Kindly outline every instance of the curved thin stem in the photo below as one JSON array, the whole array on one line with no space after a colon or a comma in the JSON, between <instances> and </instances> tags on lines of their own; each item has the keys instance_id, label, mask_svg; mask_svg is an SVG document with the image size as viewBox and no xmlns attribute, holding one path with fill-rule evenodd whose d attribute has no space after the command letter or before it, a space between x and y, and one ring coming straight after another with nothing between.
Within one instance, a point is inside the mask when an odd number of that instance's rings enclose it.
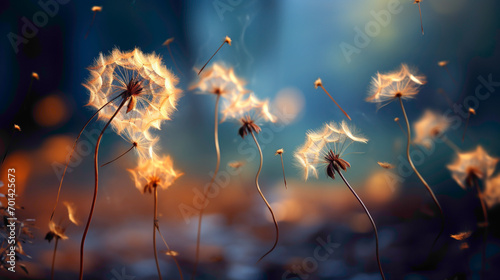
<instances>
[{"instance_id":1,"label":"curved thin stem","mask_svg":"<svg viewBox=\"0 0 500 280\"><path fill-rule=\"evenodd\" d=\"M206 201L206 193L212 186L219 170L220 164L220 150L218 136L218 110L220 98L220 94L217 94L215 105L214 122L214 140L217 159L216 166L214 173L209 184L208 188L204 190L203 202L203 206L200 210L198 221L198 226L196 246L196 250L195 261L194 265L193 272L191 279L195 279L199 262L200 245L201 233L202 219L204 210L204 206Z\"/></svg>"},{"instance_id":2,"label":"curved thin stem","mask_svg":"<svg viewBox=\"0 0 500 280\"><path fill-rule=\"evenodd\" d=\"M171 44L167 44L167 48L170 55L170 57L171 57L175 67L180 74L184 76L183 72L181 71L177 65L177 64L171 50L170 46L169 45Z\"/></svg>"},{"instance_id":3,"label":"curved thin stem","mask_svg":"<svg viewBox=\"0 0 500 280\"><path fill-rule=\"evenodd\" d=\"M128 153L135 147L137 146L133 145L131 146L133 147L131 147L119 156L116 158L106 163L101 165L101 167L105 166L114 162L115 161L116 161Z\"/></svg>"},{"instance_id":4,"label":"curved thin stem","mask_svg":"<svg viewBox=\"0 0 500 280\"><path fill-rule=\"evenodd\" d=\"M376 256L379 269L381 275L383 280L385 280L385 276L383 272L380 260L379 251L379 241L377 228L375 223L369 211L361 199L350 185L343 175L339 169L335 167L335 169L342 179L346 185L350 190L356 198L363 208L371 223L374 230L376 242Z\"/></svg>"},{"instance_id":5,"label":"curved thin stem","mask_svg":"<svg viewBox=\"0 0 500 280\"><path fill-rule=\"evenodd\" d=\"M418 171L415 167L411 159L410 154L410 149L411 133L410 126L406 112L402 101L401 97L398 97L403 114L406 122L407 128L407 134L408 138L407 143L407 148L406 152L408 160L413 170L420 180L424 185L431 196L434 202L438 208L440 213L441 221L441 228L439 233L433 243L431 247L431 251L434 246L440 237L444 230L445 220L443 211L441 206L434 193L425 180Z\"/></svg>"},{"instance_id":6,"label":"curved thin stem","mask_svg":"<svg viewBox=\"0 0 500 280\"><path fill-rule=\"evenodd\" d=\"M279 228L273 211L271 207L261 190L258 182L259 176L262 169L263 161L263 156L261 148L253 132L253 130L249 130L254 140L259 151L260 157L260 164L255 178L255 182L257 190L268 208L271 214L274 224L276 232L276 235L274 243L271 249L264 254L257 262L259 262L276 248L279 238Z\"/></svg>"},{"instance_id":7,"label":"curved thin stem","mask_svg":"<svg viewBox=\"0 0 500 280\"><path fill-rule=\"evenodd\" d=\"M204 69L206 66L218 52L226 42L225 40L216 51L204 65L200 70L198 73L199 76L200 74Z\"/></svg>"},{"instance_id":8,"label":"curved thin stem","mask_svg":"<svg viewBox=\"0 0 500 280\"><path fill-rule=\"evenodd\" d=\"M282 154L280 154L281 162L283 171L284 183L286 189L287 189L287 185L286 181L285 172L283 158Z\"/></svg>"},{"instance_id":9,"label":"curved thin stem","mask_svg":"<svg viewBox=\"0 0 500 280\"><path fill-rule=\"evenodd\" d=\"M418 2L419 14L420 14L421 28L422 35L424 35L424 30L423 26L422 15L421 11L420 2Z\"/></svg>"},{"instance_id":10,"label":"curved thin stem","mask_svg":"<svg viewBox=\"0 0 500 280\"><path fill-rule=\"evenodd\" d=\"M91 28L93 25L96 15L97 12L94 11L91 23L85 35L84 39L87 39L89 33L91 29Z\"/></svg>"},{"instance_id":11,"label":"curved thin stem","mask_svg":"<svg viewBox=\"0 0 500 280\"><path fill-rule=\"evenodd\" d=\"M54 272L55 262L56 254L58 243L59 238L56 237L55 239L55 243L53 255L51 269L51 279L53 280L54 278Z\"/></svg>"},{"instance_id":12,"label":"curved thin stem","mask_svg":"<svg viewBox=\"0 0 500 280\"><path fill-rule=\"evenodd\" d=\"M462 138L462 142L464 142L465 137L468 126L469 121L471 114L469 111L468 116L469 117L467 117L465 126Z\"/></svg>"},{"instance_id":13,"label":"curved thin stem","mask_svg":"<svg viewBox=\"0 0 500 280\"><path fill-rule=\"evenodd\" d=\"M157 225L157 187L155 187L154 190L154 211L153 230L153 240L154 256L158 273L158 276L160 280L162 279L161 273L158 260L156 244L156 230L158 226Z\"/></svg>"},{"instance_id":14,"label":"curved thin stem","mask_svg":"<svg viewBox=\"0 0 500 280\"><path fill-rule=\"evenodd\" d=\"M98 153L101 140L104 133L107 128L111 122L115 117L128 99L124 98L115 112L108 121L102 130L98 138L95 149L94 158L95 187L94 190L93 198L90 211L84 232L82 237L80 251L80 265L79 280L83 280L83 261L85 240L89 229L93 214L97 197L98 189L98 167L99 169L98 160Z\"/></svg>"},{"instance_id":15,"label":"curved thin stem","mask_svg":"<svg viewBox=\"0 0 500 280\"><path fill-rule=\"evenodd\" d=\"M475 176L474 175L474 179L477 192L481 205L484 219L483 241L482 252L482 256L481 275L481 279L485 279L486 261L486 248L488 231L488 227L489 223L487 211L486 206L483 199L483 195L480 189L477 177Z\"/></svg>"},{"instance_id":16,"label":"curved thin stem","mask_svg":"<svg viewBox=\"0 0 500 280\"><path fill-rule=\"evenodd\" d=\"M63 182L69 163L71 160L77 143L83 132L88 125L91 121L93 119L94 119L101 110L122 95L120 94L105 104L95 112L82 128L74 142L70 155L66 163L60 182L58 190L55 204L50 217L50 220L52 220L59 201L60 194Z\"/></svg>"},{"instance_id":17,"label":"curved thin stem","mask_svg":"<svg viewBox=\"0 0 500 280\"><path fill-rule=\"evenodd\" d=\"M344 114L350 121L351 119L350 117L342 108L334 99L324 87L325 86L321 85L320 86L324 91L330 98L338 107Z\"/></svg>"},{"instance_id":18,"label":"curved thin stem","mask_svg":"<svg viewBox=\"0 0 500 280\"><path fill-rule=\"evenodd\" d=\"M181 280L183 280L183 274L179 264L177 260L177 259L174 254L170 254L170 255L174 261L176 265L180 275ZM157 228L158 232L169 252L172 252L170 248L162 234L159 227L158 222L157 224Z\"/></svg>"}]
</instances>

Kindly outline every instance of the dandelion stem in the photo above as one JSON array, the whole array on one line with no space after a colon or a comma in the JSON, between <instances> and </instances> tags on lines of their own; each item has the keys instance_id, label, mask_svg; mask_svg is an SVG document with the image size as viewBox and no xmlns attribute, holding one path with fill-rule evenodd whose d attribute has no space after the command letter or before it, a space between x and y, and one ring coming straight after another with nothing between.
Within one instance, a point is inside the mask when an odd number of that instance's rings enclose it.
<instances>
[{"instance_id":1,"label":"dandelion stem","mask_svg":"<svg viewBox=\"0 0 500 280\"><path fill-rule=\"evenodd\" d=\"M335 167L336 170L346 185L350 190L356 198L363 208L369 219L371 223L374 230L375 235L376 247L376 257L378 265L379 270L383 280L385 280L385 277L382 268L380 260L379 251L379 241L377 228L375 223L369 211L361 199L350 185L341 172L339 168Z\"/></svg>"},{"instance_id":2,"label":"dandelion stem","mask_svg":"<svg viewBox=\"0 0 500 280\"><path fill-rule=\"evenodd\" d=\"M431 251L434 246L440 237L444 230L445 220L443 211L439 202L436 197L434 193L425 180L418 171L415 167L411 159L410 154L410 149L411 131L409 122L401 97L398 97L404 117L406 122L407 128L407 134L408 138L407 143L407 149L406 151L408 160L413 170L420 180L424 185L431 196L434 202L438 208L440 213L441 221L441 228L439 233L433 243L431 247Z\"/></svg>"},{"instance_id":3,"label":"dandelion stem","mask_svg":"<svg viewBox=\"0 0 500 280\"><path fill-rule=\"evenodd\" d=\"M59 238L56 237L55 239L55 243L53 255L51 269L51 279L53 280L54 278L54 270L55 264L56 254L58 243Z\"/></svg>"},{"instance_id":4,"label":"dandelion stem","mask_svg":"<svg viewBox=\"0 0 500 280\"><path fill-rule=\"evenodd\" d=\"M471 114L469 110L468 115L466 121L466 122L462 138L462 142L464 142L465 137L468 126L469 121Z\"/></svg>"},{"instance_id":5,"label":"dandelion stem","mask_svg":"<svg viewBox=\"0 0 500 280\"><path fill-rule=\"evenodd\" d=\"M215 170L207 189L204 190L203 203L202 202L203 207L200 210L198 221L198 229L197 234L196 249L195 260L192 277L191 279L195 279L199 262L200 245L201 233L202 219L204 210L206 206L206 194L211 188L213 184L219 170L220 164L220 150L218 136L218 110L220 98L220 94L217 94L215 105L214 122L214 140L217 159Z\"/></svg>"},{"instance_id":6,"label":"dandelion stem","mask_svg":"<svg viewBox=\"0 0 500 280\"><path fill-rule=\"evenodd\" d=\"M200 74L204 69L206 66L211 60L218 52L227 41L224 41L216 51L204 65L200 70L198 73L199 76Z\"/></svg>"},{"instance_id":7,"label":"dandelion stem","mask_svg":"<svg viewBox=\"0 0 500 280\"><path fill-rule=\"evenodd\" d=\"M423 26L422 15L421 11L420 2L418 2L419 14L420 14L421 28L422 35L424 35L424 30Z\"/></svg>"},{"instance_id":8,"label":"dandelion stem","mask_svg":"<svg viewBox=\"0 0 500 280\"><path fill-rule=\"evenodd\" d=\"M96 111L86 123L81 130L75 140L70 154L65 165L61 178L58 190L55 204L50 217L50 221L52 220L58 203L62 186L63 182L69 163L71 160L77 143L83 132L88 125L91 121L93 119L94 119L101 110L122 95L121 94L119 95L108 102Z\"/></svg>"},{"instance_id":9,"label":"dandelion stem","mask_svg":"<svg viewBox=\"0 0 500 280\"><path fill-rule=\"evenodd\" d=\"M450 107L453 107L453 103L452 101L444 89L438 89L438 93L442 94L445 98L447 102Z\"/></svg>"},{"instance_id":10,"label":"dandelion stem","mask_svg":"<svg viewBox=\"0 0 500 280\"><path fill-rule=\"evenodd\" d=\"M260 188L258 181L260 173L262 169L263 161L263 156L261 148L253 132L253 130L249 130L254 140L259 151L260 157L260 164L255 178L255 182L257 190L268 208L271 214L274 224L276 231L276 235L274 243L271 249L264 254L257 262L259 262L276 248L279 238L279 228L273 211L270 205L263 194Z\"/></svg>"},{"instance_id":11,"label":"dandelion stem","mask_svg":"<svg viewBox=\"0 0 500 280\"><path fill-rule=\"evenodd\" d=\"M84 39L88 39L87 38L91 28L93 25L96 15L96 13L98 12L94 11L91 23L85 35Z\"/></svg>"},{"instance_id":12,"label":"dandelion stem","mask_svg":"<svg viewBox=\"0 0 500 280\"><path fill-rule=\"evenodd\" d=\"M181 280L185 279L183 277L182 271L178 262L177 259L174 254L170 254L170 255L174 261L176 265L180 275ZM166 241L161 232L158 224L157 223L157 228L158 232L169 252L172 252L169 246Z\"/></svg>"},{"instance_id":13,"label":"dandelion stem","mask_svg":"<svg viewBox=\"0 0 500 280\"><path fill-rule=\"evenodd\" d=\"M104 133L107 128L111 122L116 116L120 110L124 105L128 99L123 97L123 101L120 104L115 112L108 121L102 130L97 140L94 156L94 162L95 184L93 198L90 211L84 232L82 237L80 251L80 265L79 280L83 280L83 267L84 259L83 261L84 251L85 240L89 229L93 214L97 197L98 189L98 167L99 169L98 160L98 153L101 140Z\"/></svg>"},{"instance_id":14,"label":"dandelion stem","mask_svg":"<svg viewBox=\"0 0 500 280\"><path fill-rule=\"evenodd\" d=\"M160 280L162 279L160 268L158 260L156 244L156 231L158 227L157 216L157 187L154 187L154 209L153 232L153 240L154 256L158 273L158 276Z\"/></svg>"},{"instance_id":15,"label":"dandelion stem","mask_svg":"<svg viewBox=\"0 0 500 280\"><path fill-rule=\"evenodd\" d=\"M350 117L342 108L334 99L324 87L322 84L320 85L321 87L324 91L331 99L338 107L344 114L350 121L351 119Z\"/></svg>"},{"instance_id":16,"label":"dandelion stem","mask_svg":"<svg viewBox=\"0 0 500 280\"><path fill-rule=\"evenodd\" d=\"M449 140L444 134L441 138L445 144L449 147L455 152L461 152L461 149L457 146L450 140Z\"/></svg>"},{"instance_id":17,"label":"dandelion stem","mask_svg":"<svg viewBox=\"0 0 500 280\"><path fill-rule=\"evenodd\" d=\"M478 179L475 175L474 179L477 192L481 205L484 219L483 239L482 254L481 276L481 279L485 279L484 274L485 274L486 260L486 248L488 231L488 227L489 223L487 211L486 206L483 199L483 195L480 189Z\"/></svg>"},{"instance_id":18,"label":"dandelion stem","mask_svg":"<svg viewBox=\"0 0 500 280\"><path fill-rule=\"evenodd\" d=\"M166 45L167 49L171 58L173 62L175 67L180 74L184 76L183 72L180 70L172 53L171 49L169 45L171 44L169 43L167 44Z\"/></svg>"},{"instance_id":19,"label":"dandelion stem","mask_svg":"<svg viewBox=\"0 0 500 280\"><path fill-rule=\"evenodd\" d=\"M284 182L286 190L287 188L287 186L285 172L283 158L282 154L280 154L281 161L283 172Z\"/></svg>"},{"instance_id":20,"label":"dandelion stem","mask_svg":"<svg viewBox=\"0 0 500 280\"><path fill-rule=\"evenodd\" d=\"M445 70L455 85L456 86L458 87L458 83L457 82L453 77L450 72L447 66L445 64L444 66Z\"/></svg>"},{"instance_id":21,"label":"dandelion stem","mask_svg":"<svg viewBox=\"0 0 500 280\"><path fill-rule=\"evenodd\" d=\"M105 166L112 163L112 162L116 161L128 153L134 148L137 146L133 145L132 146L119 156L116 158L106 163L101 165L101 167Z\"/></svg>"}]
</instances>

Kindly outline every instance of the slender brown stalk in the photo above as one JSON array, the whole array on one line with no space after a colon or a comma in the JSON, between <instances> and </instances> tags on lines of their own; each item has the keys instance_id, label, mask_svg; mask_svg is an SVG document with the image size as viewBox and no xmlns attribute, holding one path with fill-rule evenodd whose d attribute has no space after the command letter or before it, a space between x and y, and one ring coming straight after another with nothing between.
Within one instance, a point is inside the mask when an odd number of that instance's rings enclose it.
<instances>
[{"instance_id":1,"label":"slender brown stalk","mask_svg":"<svg viewBox=\"0 0 500 280\"><path fill-rule=\"evenodd\" d=\"M486 206L483 199L483 195L480 189L478 179L475 175L474 177L474 181L476 188L477 193L481 204L484 220L483 238L482 255L481 275L481 279L485 279L486 261L486 248L488 231L489 221Z\"/></svg>"},{"instance_id":2,"label":"slender brown stalk","mask_svg":"<svg viewBox=\"0 0 500 280\"><path fill-rule=\"evenodd\" d=\"M411 159L410 154L410 149L411 131L409 122L401 97L398 97L403 114L406 122L407 128L407 134L408 138L407 143L407 149L406 151L408 160L413 170L420 180L424 185L431 196L434 202L438 208L440 213L441 221L441 228L439 233L433 243L431 247L431 251L434 246L440 237L444 230L445 220L443 211L441 206L434 193L425 180L418 171L415 167Z\"/></svg>"},{"instance_id":3,"label":"slender brown stalk","mask_svg":"<svg viewBox=\"0 0 500 280\"><path fill-rule=\"evenodd\" d=\"M350 117L342 108L334 99L324 87L322 84L319 85L324 91L338 107L344 114L350 121L351 119Z\"/></svg>"},{"instance_id":4,"label":"slender brown stalk","mask_svg":"<svg viewBox=\"0 0 500 280\"><path fill-rule=\"evenodd\" d=\"M220 94L217 94L215 105L214 124L214 139L217 158L216 167L213 175L209 184L208 188L204 190L203 202L202 205L204 206L206 201L206 194L208 190L210 190L213 184L219 170L220 164L220 150L218 136L218 110L220 98ZM202 220L204 209L206 207L202 207L200 210L198 220L198 227L197 236L196 249L195 260L192 277L191 279L195 279L199 262L200 245L201 233Z\"/></svg>"},{"instance_id":5,"label":"slender brown stalk","mask_svg":"<svg viewBox=\"0 0 500 280\"><path fill-rule=\"evenodd\" d=\"M74 142L70 155L67 161L62 175L61 178L58 190L55 204L50 217L50 220L52 220L59 201L60 194L63 182L69 163L71 160L77 143L83 132L88 125L91 121L93 119L94 119L101 110L122 95L118 95L118 96L114 98L108 102L96 111L86 123L81 130L78 135Z\"/></svg>"},{"instance_id":6,"label":"slender brown stalk","mask_svg":"<svg viewBox=\"0 0 500 280\"><path fill-rule=\"evenodd\" d=\"M470 110L468 113L468 115L466 121L466 122L462 138L462 142L464 142L465 137L468 126L469 121L471 114Z\"/></svg>"},{"instance_id":7,"label":"slender brown stalk","mask_svg":"<svg viewBox=\"0 0 500 280\"><path fill-rule=\"evenodd\" d=\"M374 230L375 235L376 247L376 257L378 265L379 270L383 280L385 280L385 276L382 268L379 253L379 241L377 228L375 223L369 211L361 199L350 185L341 172L339 168L335 167L336 170L346 185L350 190L356 198L363 208L371 223Z\"/></svg>"},{"instance_id":8,"label":"slender brown stalk","mask_svg":"<svg viewBox=\"0 0 500 280\"><path fill-rule=\"evenodd\" d=\"M282 154L280 154L281 162L283 171L284 183L286 189L287 189L287 185L286 181L285 172L283 158Z\"/></svg>"},{"instance_id":9,"label":"slender brown stalk","mask_svg":"<svg viewBox=\"0 0 500 280\"><path fill-rule=\"evenodd\" d=\"M259 151L260 157L260 164L255 178L255 182L257 190L268 208L271 214L274 224L276 232L276 235L274 243L271 249L264 254L257 262L259 262L276 248L279 238L279 228L273 211L271 207L261 190L258 182L259 176L262 169L263 161L263 156L261 148L253 132L253 130L249 130L254 140Z\"/></svg>"},{"instance_id":10,"label":"slender brown stalk","mask_svg":"<svg viewBox=\"0 0 500 280\"><path fill-rule=\"evenodd\" d=\"M180 279L183 280L183 274L179 264L177 260L177 259L174 254L170 254L170 255L174 261L176 265L180 275ZM164 243L167 248L168 252L172 252L169 246L166 241L161 232L158 224L157 223L157 228L158 232Z\"/></svg>"},{"instance_id":11,"label":"slender brown stalk","mask_svg":"<svg viewBox=\"0 0 500 280\"><path fill-rule=\"evenodd\" d=\"M438 88L438 93L439 93L444 96L447 102L450 107L453 107L453 103L449 96L448 95L445 90L440 88L439 90Z\"/></svg>"},{"instance_id":12,"label":"slender brown stalk","mask_svg":"<svg viewBox=\"0 0 500 280\"><path fill-rule=\"evenodd\" d=\"M231 45L231 39L230 41L229 37L226 37L225 39L216 51L204 65L199 71L198 74L199 76L202 71L203 71L206 66L211 60L218 52L226 42L227 43L230 45Z\"/></svg>"},{"instance_id":13,"label":"slender brown stalk","mask_svg":"<svg viewBox=\"0 0 500 280\"><path fill-rule=\"evenodd\" d=\"M167 40L165 44L164 44L167 48L170 56L173 62L175 67L180 74L184 76L183 72L180 70L173 55L170 47L170 43L173 42L174 38L173 37L168 39Z\"/></svg>"},{"instance_id":14,"label":"slender brown stalk","mask_svg":"<svg viewBox=\"0 0 500 280\"><path fill-rule=\"evenodd\" d=\"M116 158L106 163L101 165L101 167L105 166L112 163L112 162L116 161L128 153L134 148L136 147L135 142L132 146L119 156Z\"/></svg>"},{"instance_id":15,"label":"slender brown stalk","mask_svg":"<svg viewBox=\"0 0 500 280\"><path fill-rule=\"evenodd\" d=\"M162 279L161 273L158 260L156 244L156 229L158 228L157 215L157 187L154 187L154 211L153 230L153 240L154 256L158 273L158 276L160 280Z\"/></svg>"},{"instance_id":16,"label":"slender brown stalk","mask_svg":"<svg viewBox=\"0 0 500 280\"><path fill-rule=\"evenodd\" d=\"M58 243L59 238L57 237L55 237L55 244L53 254L51 269L51 279L53 280L54 278L54 272L55 262L56 254Z\"/></svg>"},{"instance_id":17,"label":"slender brown stalk","mask_svg":"<svg viewBox=\"0 0 500 280\"><path fill-rule=\"evenodd\" d=\"M84 39L87 39L89 33L91 29L91 28L93 25L96 15L96 13L98 12L94 11L91 23L85 35Z\"/></svg>"},{"instance_id":18,"label":"slender brown stalk","mask_svg":"<svg viewBox=\"0 0 500 280\"><path fill-rule=\"evenodd\" d=\"M461 149L457 146L450 140L449 140L444 134L441 138L445 144L449 147L455 152L461 152Z\"/></svg>"},{"instance_id":19,"label":"slender brown stalk","mask_svg":"<svg viewBox=\"0 0 500 280\"><path fill-rule=\"evenodd\" d=\"M95 184L94 193L90 211L84 232L82 237L80 251L80 263L79 280L83 280L83 267L84 259L83 261L84 251L85 240L89 229L93 214L97 197L98 189L98 167L99 169L98 160L98 153L101 140L104 133L107 128L111 122L116 116L125 103L129 99L123 98L123 100L120 104L115 112L111 117L102 130L98 138L95 149L94 158L94 162Z\"/></svg>"},{"instance_id":20,"label":"slender brown stalk","mask_svg":"<svg viewBox=\"0 0 500 280\"><path fill-rule=\"evenodd\" d=\"M458 87L458 83L457 82L453 77L450 72L447 66L447 65L442 66L446 69L445 70L455 85Z\"/></svg>"},{"instance_id":21,"label":"slender brown stalk","mask_svg":"<svg viewBox=\"0 0 500 280\"><path fill-rule=\"evenodd\" d=\"M421 9L420 4L420 0L417 2L418 5L420 17L421 25L421 29L422 35L424 35L424 31L422 17Z\"/></svg>"}]
</instances>

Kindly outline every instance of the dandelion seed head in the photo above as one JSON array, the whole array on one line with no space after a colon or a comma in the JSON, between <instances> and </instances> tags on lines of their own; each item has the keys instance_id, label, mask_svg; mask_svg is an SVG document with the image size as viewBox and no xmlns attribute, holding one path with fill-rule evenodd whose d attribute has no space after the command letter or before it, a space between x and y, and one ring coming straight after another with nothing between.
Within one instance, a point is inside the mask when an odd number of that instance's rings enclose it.
<instances>
[{"instance_id":1,"label":"dandelion seed head","mask_svg":"<svg viewBox=\"0 0 500 280\"><path fill-rule=\"evenodd\" d=\"M190 87L190 89L198 89L200 93L210 93L219 95L223 98L223 102L231 103L238 99L241 95L245 95L249 91L244 88L245 81L237 76L236 75L232 67L228 68L220 63L213 63L210 67L206 69L200 74L198 82ZM198 72L197 68L195 71Z\"/></svg>"},{"instance_id":2,"label":"dandelion seed head","mask_svg":"<svg viewBox=\"0 0 500 280\"><path fill-rule=\"evenodd\" d=\"M53 221L50 221L49 224L49 231L46 235L45 239L49 241L50 242L53 238L65 240L69 237L65 235L65 231L66 229L58 225Z\"/></svg>"},{"instance_id":3,"label":"dandelion seed head","mask_svg":"<svg viewBox=\"0 0 500 280\"><path fill-rule=\"evenodd\" d=\"M450 237L456 240L457 240L461 241L466 239L470 237L471 235L471 231L464 231L466 232L462 232L455 234L450 235Z\"/></svg>"},{"instance_id":4,"label":"dandelion seed head","mask_svg":"<svg viewBox=\"0 0 500 280\"><path fill-rule=\"evenodd\" d=\"M177 101L182 91L176 88L179 79L163 65L161 58L155 54L143 54L138 48L128 52L123 52L115 48L107 57L101 53L92 66L88 68L91 75L83 85L89 92L89 106L98 109L113 100L115 100L99 111L99 118L105 120L111 117L125 98L125 106L116 116L111 125L115 126L118 122L134 118L142 118L148 120L143 123L149 126L144 129L154 128L160 129L161 120L169 120L171 115L176 108ZM119 128L115 127L119 133Z\"/></svg>"},{"instance_id":5,"label":"dandelion seed head","mask_svg":"<svg viewBox=\"0 0 500 280\"><path fill-rule=\"evenodd\" d=\"M490 208L499 203L500 203L500 173L499 175L489 178L485 181L485 189L483 194L484 200L488 206Z\"/></svg>"},{"instance_id":6,"label":"dandelion seed head","mask_svg":"<svg viewBox=\"0 0 500 280\"><path fill-rule=\"evenodd\" d=\"M184 174L175 170L173 166L173 162L170 156L165 156L161 157L154 157L149 159L139 158L138 166L134 169L128 169L134 181L136 188L144 193L148 192L151 193L155 188L159 187L163 189L166 189L174 183L176 179L177 179Z\"/></svg>"},{"instance_id":7,"label":"dandelion seed head","mask_svg":"<svg viewBox=\"0 0 500 280\"><path fill-rule=\"evenodd\" d=\"M315 89L317 89L317 88L322 86L322 81L319 77L314 83Z\"/></svg>"},{"instance_id":8,"label":"dandelion seed head","mask_svg":"<svg viewBox=\"0 0 500 280\"><path fill-rule=\"evenodd\" d=\"M379 109L399 97L403 99L407 99L414 98L416 94L418 94L420 87L426 83L426 77L417 73L416 71L410 69L406 64L402 64L400 69L386 74L377 73L372 79L371 88L368 96L365 101L376 103Z\"/></svg>"},{"instance_id":9,"label":"dandelion seed head","mask_svg":"<svg viewBox=\"0 0 500 280\"><path fill-rule=\"evenodd\" d=\"M96 12L101 12L102 10L102 6L93 6L91 9L91 11Z\"/></svg>"},{"instance_id":10,"label":"dandelion seed head","mask_svg":"<svg viewBox=\"0 0 500 280\"><path fill-rule=\"evenodd\" d=\"M38 73L34 72L32 72L32 78L37 79L35 80L39 80L39 76Z\"/></svg>"},{"instance_id":11,"label":"dandelion seed head","mask_svg":"<svg viewBox=\"0 0 500 280\"><path fill-rule=\"evenodd\" d=\"M476 115L476 111L472 108L469 108L468 112L470 113L468 114Z\"/></svg>"},{"instance_id":12,"label":"dandelion seed head","mask_svg":"<svg viewBox=\"0 0 500 280\"><path fill-rule=\"evenodd\" d=\"M430 110L426 110L419 120L414 123L415 133L414 143L429 148L432 144L432 139L441 135L449 128L451 122L450 119L445 116Z\"/></svg>"},{"instance_id":13,"label":"dandelion seed head","mask_svg":"<svg viewBox=\"0 0 500 280\"><path fill-rule=\"evenodd\" d=\"M493 174L499 159L491 156L480 146L477 146L476 151L457 153L457 157L455 161L447 167L452 174L452 178L463 188L472 187L475 179L479 179L487 181Z\"/></svg>"},{"instance_id":14,"label":"dandelion seed head","mask_svg":"<svg viewBox=\"0 0 500 280\"><path fill-rule=\"evenodd\" d=\"M283 148L276 150L275 155L282 155L284 152Z\"/></svg>"},{"instance_id":15,"label":"dandelion seed head","mask_svg":"<svg viewBox=\"0 0 500 280\"><path fill-rule=\"evenodd\" d=\"M224 42L231 46L232 41L230 37L228 36L226 36L224 40Z\"/></svg>"},{"instance_id":16,"label":"dandelion seed head","mask_svg":"<svg viewBox=\"0 0 500 280\"><path fill-rule=\"evenodd\" d=\"M377 162L377 164L383 168L388 169L393 169L395 166L389 163L385 162Z\"/></svg>"},{"instance_id":17,"label":"dandelion seed head","mask_svg":"<svg viewBox=\"0 0 500 280\"><path fill-rule=\"evenodd\" d=\"M438 66L443 67L448 66L446 65L450 62L448 61L438 61Z\"/></svg>"},{"instance_id":18,"label":"dandelion seed head","mask_svg":"<svg viewBox=\"0 0 500 280\"><path fill-rule=\"evenodd\" d=\"M166 46L167 46L174 41L174 39L176 38L173 37L169 38L161 45Z\"/></svg>"},{"instance_id":19,"label":"dandelion seed head","mask_svg":"<svg viewBox=\"0 0 500 280\"><path fill-rule=\"evenodd\" d=\"M345 170L351 165L342 158L345 151L353 142L367 143L368 139L358 134L353 126L349 126L344 120L339 124L334 122L326 123L323 127L316 131L307 131L305 144L298 148L294 155L297 163L304 171L304 177L306 181L310 175L318 177L317 169L321 166L326 166L327 170L327 175L333 179L336 168Z\"/></svg>"},{"instance_id":20,"label":"dandelion seed head","mask_svg":"<svg viewBox=\"0 0 500 280\"><path fill-rule=\"evenodd\" d=\"M62 203L66 206L68 213L68 217L70 221L74 224L78 226L79 225L79 221L76 218L76 209L73 203L70 203L66 201Z\"/></svg>"}]
</instances>

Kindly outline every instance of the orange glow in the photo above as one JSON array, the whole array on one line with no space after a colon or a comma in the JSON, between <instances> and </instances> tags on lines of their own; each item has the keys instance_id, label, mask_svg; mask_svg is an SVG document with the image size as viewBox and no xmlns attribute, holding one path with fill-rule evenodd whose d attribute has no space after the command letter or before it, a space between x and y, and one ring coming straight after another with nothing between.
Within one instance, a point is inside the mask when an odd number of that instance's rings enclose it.
<instances>
[{"instance_id":1,"label":"orange glow","mask_svg":"<svg viewBox=\"0 0 500 280\"><path fill-rule=\"evenodd\" d=\"M15 183L16 195L21 196L24 192L28 176L31 172L31 160L32 156L26 152L16 152L9 155L6 159L2 167L0 176L0 180L7 184L8 180L7 169L15 169L15 177ZM7 188L3 188L2 191L6 191Z\"/></svg>"},{"instance_id":2,"label":"orange glow","mask_svg":"<svg viewBox=\"0 0 500 280\"><path fill-rule=\"evenodd\" d=\"M365 187L366 197L378 203L384 203L390 201L394 196L399 188L399 183L396 179L394 175L388 171L384 170L380 170L373 173L368 178L365 183Z\"/></svg>"},{"instance_id":3,"label":"orange glow","mask_svg":"<svg viewBox=\"0 0 500 280\"><path fill-rule=\"evenodd\" d=\"M67 106L63 100L59 96L55 95L51 95L46 97L37 103L34 109L33 115L35 120L39 125L47 127L58 125L67 120L68 116Z\"/></svg>"}]
</instances>

